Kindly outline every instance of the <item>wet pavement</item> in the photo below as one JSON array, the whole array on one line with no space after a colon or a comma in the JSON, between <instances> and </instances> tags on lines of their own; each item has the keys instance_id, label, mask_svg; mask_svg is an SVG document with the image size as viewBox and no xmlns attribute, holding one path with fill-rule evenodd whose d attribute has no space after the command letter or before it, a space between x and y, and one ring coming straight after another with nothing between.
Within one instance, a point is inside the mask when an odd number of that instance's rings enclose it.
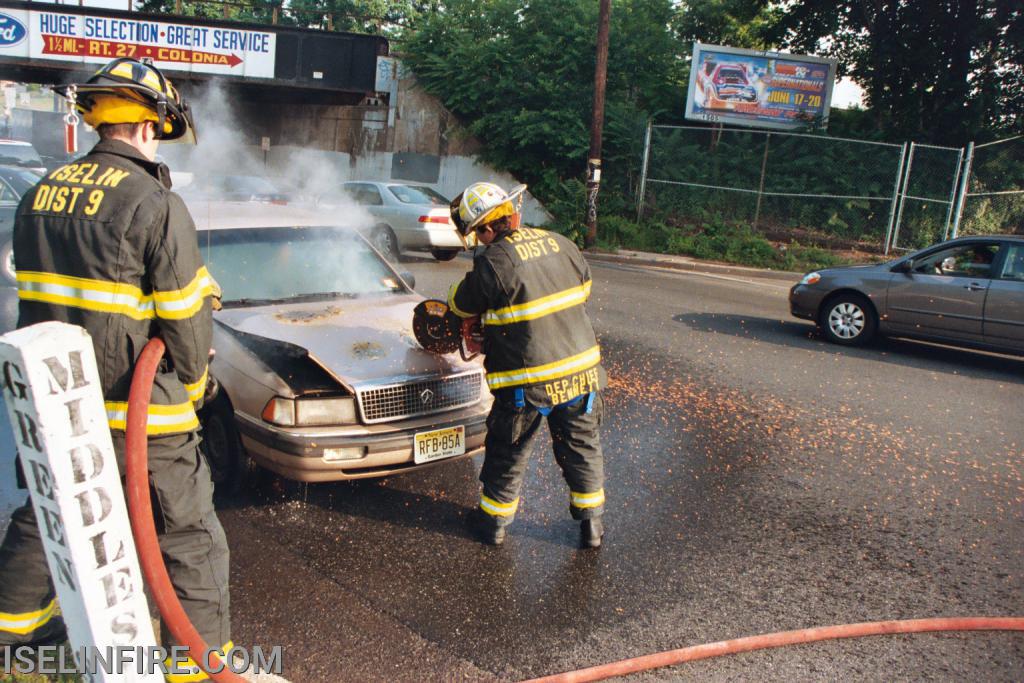
<instances>
[{"instance_id":1,"label":"wet pavement","mask_svg":"<svg viewBox=\"0 0 1024 683\"><path fill-rule=\"evenodd\" d=\"M705 642L788 629L868 620L968 615L1024 615L1022 567L1024 420L1024 360L897 340L882 341L866 349L840 349L815 337L809 325L788 318L785 281L595 263L591 309L610 376L604 431L608 506L605 545L597 551L576 549L577 527L568 516L568 496L545 434L537 439L519 513L504 547L481 547L464 532L464 517L477 502L479 459L442 465L419 474L353 483L285 487L284 497L244 492L219 504L232 549L234 640L241 645L285 646L285 675L293 681L517 680ZM636 675L634 680L1024 679L1024 638L1020 634L976 633L867 638L745 654ZM470 264L463 258L442 265L412 256L400 266L415 273L419 292L438 297Z\"/></svg>"}]
</instances>

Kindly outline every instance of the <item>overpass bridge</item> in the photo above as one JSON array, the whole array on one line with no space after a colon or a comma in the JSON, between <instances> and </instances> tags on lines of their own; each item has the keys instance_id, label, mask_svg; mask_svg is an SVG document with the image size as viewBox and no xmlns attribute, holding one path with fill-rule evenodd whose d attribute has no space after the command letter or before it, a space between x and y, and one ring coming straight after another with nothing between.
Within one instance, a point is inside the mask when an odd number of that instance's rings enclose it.
<instances>
[{"instance_id":1,"label":"overpass bridge","mask_svg":"<svg viewBox=\"0 0 1024 683\"><path fill-rule=\"evenodd\" d=\"M149 58L187 92L187 84L219 80L248 99L299 104L356 105L375 93L378 57L388 56L389 46L385 37L180 16L151 14L73 5L0 0L0 79L42 83L70 82L115 57Z\"/></svg>"},{"instance_id":2,"label":"overpass bridge","mask_svg":"<svg viewBox=\"0 0 1024 683\"><path fill-rule=\"evenodd\" d=\"M0 79L43 84L70 82L92 73L104 62L119 56L148 57L172 78L195 109L200 145L191 149L183 145L161 145L161 153L172 169L185 171L218 165L236 173L256 173L290 178L312 176L322 185L342 180L400 180L426 183L451 197L471 182L484 179L512 187L519 181L482 164L477 156L479 144L437 100L419 87L414 76L389 54L389 42L382 37L172 15L158 15L75 5L0 0ZM30 139L42 155L63 157L62 113L15 109L18 137ZM227 98L209 97L208 83L225 86ZM96 136L82 124L82 150L88 150ZM534 224L544 221L541 208L526 218Z\"/></svg>"}]
</instances>

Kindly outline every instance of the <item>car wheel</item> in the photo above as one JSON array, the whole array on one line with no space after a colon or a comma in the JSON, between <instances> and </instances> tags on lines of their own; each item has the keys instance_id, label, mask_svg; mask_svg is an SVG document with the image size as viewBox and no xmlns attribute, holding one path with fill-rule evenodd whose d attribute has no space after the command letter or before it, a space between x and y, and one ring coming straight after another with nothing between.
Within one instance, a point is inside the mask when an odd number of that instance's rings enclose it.
<instances>
[{"instance_id":1,"label":"car wheel","mask_svg":"<svg viewBox=\"0 0 1024 683\"><path fill-rule=\"evenodd\" d=\"M13 246L13 241L7 241L0 249L0 277L9 284L15 284L17 283L14 265Z\"/></svg>"},{"instance_id":2,"label":"car wheel","mask_svg":"<svg viewBox=\"0 0 1024 683\"><path fill-rule=\"evenodd\" d=\"M460 250L455 249L431 248L431 255L438 261L450 261L456 257Z\"/></svg>"},{"instance_id":3,"label":"car wheel","mask_svg":"<svg viewBox=\"0 0 1024 683\"><path fill-rule=\"evenodd\" d=\"M213 402L204 412L201 450L206 458L214 485L218 491L234 492L241 487L242 479L240 470L243 464L243 460L247 461L234 420L233 411L227 399L222 396Z\"/></svg>"},{"instance_id":4,"label":"car wheel","mask_svg":"<svg viewBox=\"0 0 1024 683\"><path fill-rule=\"evenodd\" d=\"M822 308L819 322L827 339L832 342L840 345L855 346L866 344L874 337L877 327L874 308L868 300L861 295L853 293L842 293L826 301Z\"/></svg>"},{"instance_id":5,"label":"car wheel","mask_svg":"<svg viewBox=\"0 0 1024 683\"><path fill-rule=\"evenodd\" d=\"M372 234L372 242L374 247L388 260L396 260L398 256L398 243L393 231L388 225L380 225L375 228Z\"/></svg>"}]
</instances>

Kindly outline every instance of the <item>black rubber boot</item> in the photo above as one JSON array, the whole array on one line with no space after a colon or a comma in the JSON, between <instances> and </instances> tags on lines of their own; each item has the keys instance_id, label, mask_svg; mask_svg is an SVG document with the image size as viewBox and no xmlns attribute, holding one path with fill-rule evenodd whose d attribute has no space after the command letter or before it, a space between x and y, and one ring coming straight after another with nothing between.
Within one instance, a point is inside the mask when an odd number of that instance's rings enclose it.
<instances>
[{"instance_id":1,"label":"black rubber boot","mask_svg":"<svg viewBox=\"0 0 1024 683\"><path fill-rule=\"evenodd\" d=\"M586 548L596 548L601 545L602 539L604 533L603 524L600 517L586 519L581 521L580 528L581 533L580 538L581 547Z\"/></svg>"},{"instance_id":2,"label":"black rubber boot","mask_svg":"<svg viewBox=\"0 0 1024 683\"><path fill-rule=\"evenodd\" d=\"M506 535L505 527L497 525L491 517L478 508L471 511L467 517L467 524L474 538L482 543L490 545L500 545L504 542Z\"/></svg>"}]
</instances>

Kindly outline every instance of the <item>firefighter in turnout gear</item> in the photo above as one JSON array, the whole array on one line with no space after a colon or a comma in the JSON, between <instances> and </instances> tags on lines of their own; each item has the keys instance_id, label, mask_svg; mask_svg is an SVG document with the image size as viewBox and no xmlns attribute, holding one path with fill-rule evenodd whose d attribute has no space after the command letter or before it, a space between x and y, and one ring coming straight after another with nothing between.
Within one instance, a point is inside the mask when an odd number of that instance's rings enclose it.
<instances>
[{"instance_id":1,"label":"firefighter in turnout gear","mask_svg":"<svg viewBox=\"0 0 1024 683\"><path fill-rule=\"evenodd\" d=\"M129 388L136 361L147 341L158 334L166 343L166 354L153 387L147 425L150 475L162 551L171 580L189 618L210 647L230 647L228 553L225 535L214 511L210 470L200 453L197 414L208 388L208 361L212 337L211 309L216 286L201 259L194 223L181 199L171 191L168 167L154 161L159 141L194 135L189 110L156 67L123 58L112 62L70 92L86 122L96 129L101 141L85 156L45 176L22 200L17 211L13 237L19 299L19 327L55 320L85 327L93 340L107 413L120 468L124 469L124 434ZM54 616L55 600L32 507L28 504L15 511L0 551L0 645L41 644L64 638L62 622ZM202 680L206 675L168 676L168 680ZM165 647L174 645L166 627L162 630Z\"/></svg>"},{"instance_id":2,"label":"firefighter in turnout gear","mask_svg":"<svg viewBox=\"0 0 1024 683\"><path fill-rule=\"evenodd\" d=\"M448 306L461 318L481 317L487 383L495 399L487 421L486 452L480 476L483 485L479 507L469 518L480 541L500 545L518 507L530 443L544 417L553 439L553 451L569 488L569 506L572 517L580 521L582 547L599 547L603 533L601 518L605 504L603 462L599 435L603 406L600 392L606 382L598 344L585 307L591 288L590 268L573 242L558 234L519 226L520 214L517 205L526 186L519 186L509 193L490 183L474 183L452 202L451 213L457 229L465 238L474 231L483 249L475 257L472 271L449 289Z\"/></svg>"}]
</instances>

